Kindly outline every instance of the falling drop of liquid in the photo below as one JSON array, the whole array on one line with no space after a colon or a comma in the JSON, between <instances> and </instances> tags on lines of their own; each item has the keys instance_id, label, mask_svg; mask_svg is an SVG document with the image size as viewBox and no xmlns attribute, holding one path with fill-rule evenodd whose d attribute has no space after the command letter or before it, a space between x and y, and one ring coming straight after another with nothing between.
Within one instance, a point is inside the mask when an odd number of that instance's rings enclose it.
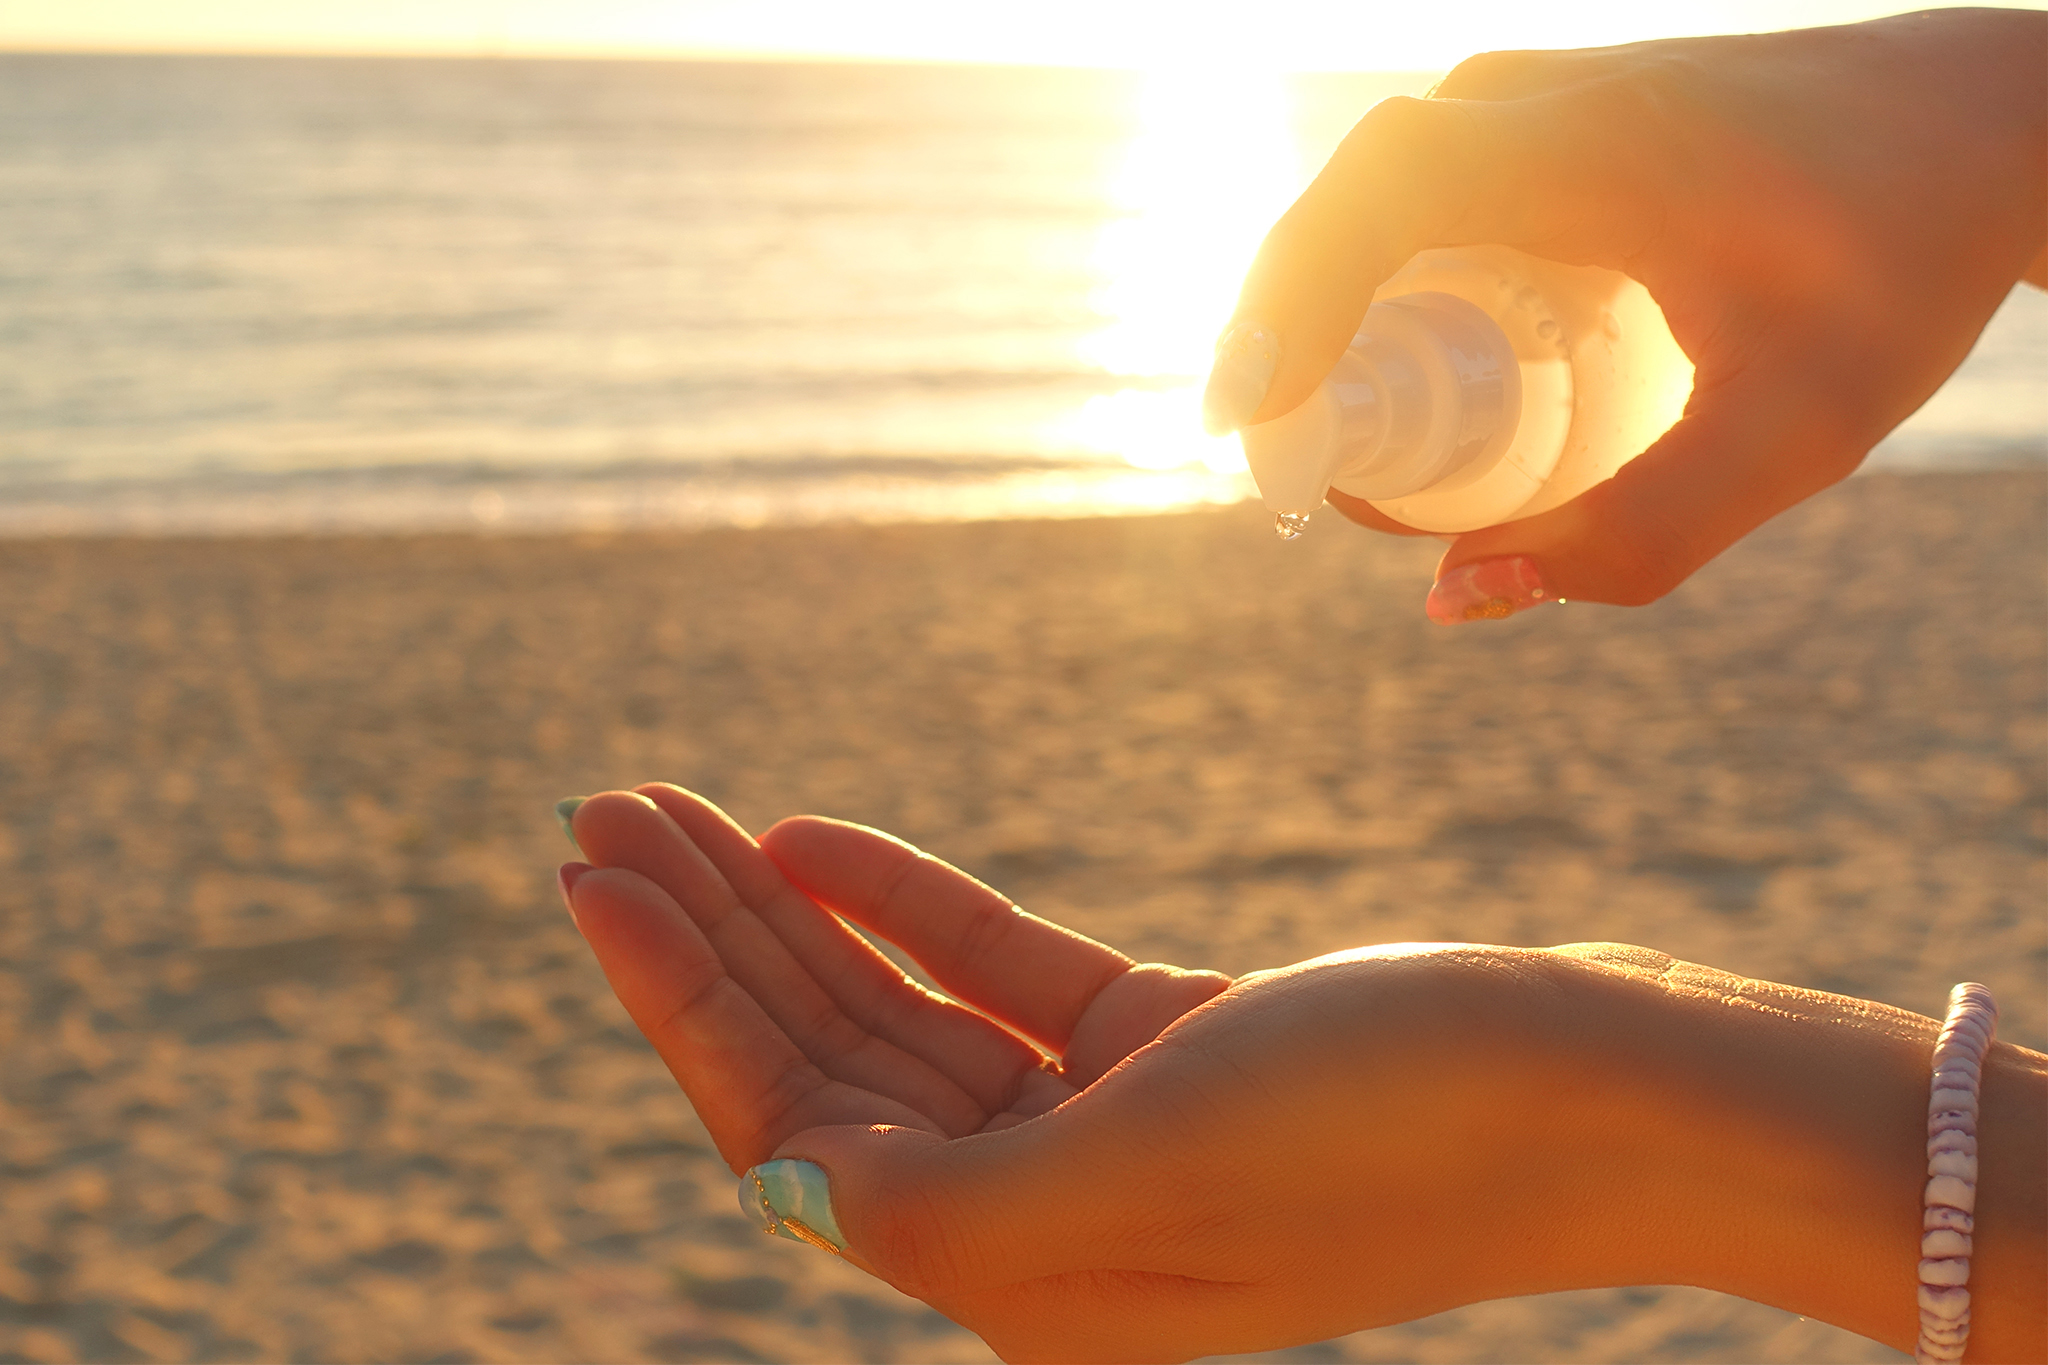
<instances>
[{"instance_id":1,"label":"falling drop of liquid","mask_svg":"<svg viewBox=\"0 0 2048 1365\"><path fill-rule=\"evenodd\" d=\"M1306 529L1310 515L1306 513L1281 512L1276 517L1275 532L1282 541L1290 541L1300 536Z\"/></svg>"}]
</instances>

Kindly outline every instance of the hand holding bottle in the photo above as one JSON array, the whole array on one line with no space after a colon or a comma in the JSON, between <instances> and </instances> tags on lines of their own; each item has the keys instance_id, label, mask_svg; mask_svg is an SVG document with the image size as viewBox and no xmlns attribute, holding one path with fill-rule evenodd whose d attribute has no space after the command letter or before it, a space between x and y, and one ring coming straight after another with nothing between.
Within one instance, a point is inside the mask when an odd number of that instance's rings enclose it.
<instances>
[{"instance_id":1,"label":"hand holding bottle","mask_svg":"<svg viewBox=\"0 0 2048 1365\"><path fill-rule=\"evenodd\" d=\"M1459 65L1430 100L1394 99L1372 109L1267 238L1246 282L1206 397L1212 425L1234 429L1283 417L1312 395L1350 344L1375 292L1417 253L1438 247L1503 246L1556 262L1622 271L1648 287L1697 373L1683 419L1614 477L1551 511L1460 535L1441 562L1429 610L1440 621L1495 615L1557 597L1635 604L1655 600L1761 522L1838 480L1952 373L2016 279L2048 285L2048 189L2040 172L2048 147L2048 16L2026 11L1948 10L1820 30L1654 42L1601 50L1486 54ZM1329 501L1368 527L1414 532L1338 489Z\"/></svg>"}]
</instances>

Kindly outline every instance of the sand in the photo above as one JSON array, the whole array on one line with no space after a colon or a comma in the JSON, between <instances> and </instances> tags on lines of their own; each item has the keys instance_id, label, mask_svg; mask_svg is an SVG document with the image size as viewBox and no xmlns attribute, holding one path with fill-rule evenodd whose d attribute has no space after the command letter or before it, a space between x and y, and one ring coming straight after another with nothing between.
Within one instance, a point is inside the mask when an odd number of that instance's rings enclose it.
<instances>
[{"instance_id":1,"label":"sand","mask_svg":"<svg viewBox=\"0 0 2048 1365\"><path fill-rule=\"evenodd\" d=\"M1628 940L1744 972L1937 1011L1952 980L1986 980L2005 1004L2004 1037L2048 1045L2044 903L2048 477L2026 473L1859 478L1762 531L1661 605L1634 613L1579 604L1455 632L1427 625L1418 609L1436 547L1325 525L1283 548L1254 508L1146 519L589 537L0 542L0 1153L0 1360L982 1361L977 1339L847 1267L749 1228L695 1118L615 1004L554 899L554 798L660 777L696 787L751 824L812 810L894 829L1054 916L1140 956L1236 972L1381 939ZM1700 1291L1649 1288L1495 1303L1272 1356L1293 1361L1875 1361L1903 1357L1834 1329Z\"/></svg>"}]
</instances>

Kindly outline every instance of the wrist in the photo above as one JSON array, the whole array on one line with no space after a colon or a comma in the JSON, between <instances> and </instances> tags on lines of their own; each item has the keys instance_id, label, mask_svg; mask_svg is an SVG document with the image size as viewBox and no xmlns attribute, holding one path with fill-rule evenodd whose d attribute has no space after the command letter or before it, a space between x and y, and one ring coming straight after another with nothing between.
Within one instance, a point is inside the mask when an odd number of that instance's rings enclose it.
<instances>
[{"instance_id":1,"label":"wrist","mask_svg":"<svg viewBox=\"0 0 2048 1365\"><path fill-rule=\"evenodd\" d=\"M1552 956L1559 997L1569 1003L1552 1048L1603 1080L1565 1122L1585 1196L1557 1216L1588 1235L1575 1252L1574 1272L1584 1284L1683 1283L1719 1290L1818 1318L1910 1352L1917 1332L1916 1286L1922 1188L1926 1180L1925 1118L1935 1020L1873 1003L1744 979L1644 952L1602 946L1559 950ZM2039 1055L2001 1045L1986 1072L1983 1130L2002 1134L1984 1153L1979 1214L1991 1230L1978 1244L1987 1298L1977 1312L1970 1359L1992 1359L2039 1350L2042 1316L2039 1279L2043 1269L2042 1072Z\"/></svg>"}]
</instances>

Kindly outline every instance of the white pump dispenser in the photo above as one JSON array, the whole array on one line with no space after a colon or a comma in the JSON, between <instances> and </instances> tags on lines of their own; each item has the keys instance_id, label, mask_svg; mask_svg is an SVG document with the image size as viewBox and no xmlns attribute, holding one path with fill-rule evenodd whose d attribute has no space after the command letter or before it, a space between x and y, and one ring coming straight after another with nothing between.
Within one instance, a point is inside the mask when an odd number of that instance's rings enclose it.
<instances>
[{"instance_id":1,"label":"white pump dispenser","mask_svg":"<svg viewBox=\"0 0 2048 1365\"><path fill-rule=\"evenodd\" d=\"M1610 476L1676 421L1692 388L1693 370L1647 291L1623 274L1596 268L1565 266L1499 246L1421 252L1381 287L1355 338L1319 389L1293 411L1240 433L1250 469L1283 537L1292 538L1332 488L1364 499L1393 519L1422 530L1457 533L1547 511Z\"/></svg>"}]
</instances>

